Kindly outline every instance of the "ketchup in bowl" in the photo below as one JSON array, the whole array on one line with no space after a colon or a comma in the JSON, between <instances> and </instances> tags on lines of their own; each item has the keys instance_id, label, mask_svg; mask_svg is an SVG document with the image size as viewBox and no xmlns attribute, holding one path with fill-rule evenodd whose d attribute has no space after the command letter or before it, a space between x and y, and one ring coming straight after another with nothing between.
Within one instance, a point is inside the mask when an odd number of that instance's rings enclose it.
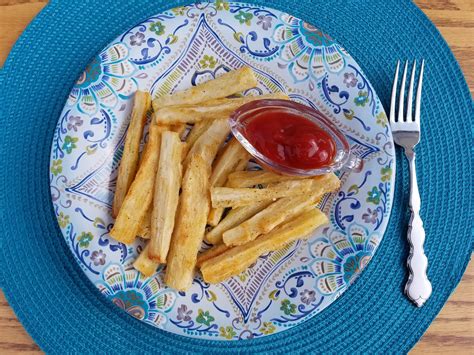
<instances>
[{"instance_id":1,"label":"ketchup in bowl","mask_svg":"<svg viewBox=\"0 0 474 355\"><path fill-rule=\"evenodd\" d=\"M254 114L255 115L243 129L243 134L256 150L270 159L280 164L291 168L302 169L317 169L330 165L335 158L336 150L336 144L333 138L328 133L313 122L299 115L276 108L270 108Z\"/></svg>"},{"instance_id":2,"label":"ketchup in bowl","mask_svg":"<svg viewBox=\"0 0 474 355\"><path fill-rule=\"evenodd\" d=\"M350 153L350 146L344 134L332 123L330 119L310 107L294 102L286 100L257 100L242 106L231 115L230 122L231 128L234 135L251 155L268 168L282 174L310 176L328 173L342 168L353 169L360 169L362 161Z\"/></svg>"}]
</instances>

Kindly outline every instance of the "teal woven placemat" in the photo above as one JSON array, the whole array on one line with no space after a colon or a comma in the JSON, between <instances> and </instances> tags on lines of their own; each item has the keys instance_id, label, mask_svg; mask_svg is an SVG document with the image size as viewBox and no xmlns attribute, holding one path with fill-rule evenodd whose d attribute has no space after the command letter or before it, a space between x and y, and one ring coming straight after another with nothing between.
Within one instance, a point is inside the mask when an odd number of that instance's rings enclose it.
<instances>
[{"instance_id":1,"label":"teal woven placemat","mask_svg":"<svg viewBox=\"0 0 474 355\"><path fill-rule=\"evenodd\" d=\"M406 165L398 151L397 181L390 225L376 255L360 279L328 309L301 325L278 334L255 340L219 343L182 337L155 329L132 318L107 301L86 278L78 267L61 236L51 207L48 176L49 153L54 127L72 85L89 60L112 39L127 28L153 14L183 3L179 1L65 1L51 1L26 30L10 54L0 75L0 129L2 136L0 151L1 284L9 302L26 328L43 350L56 353L75 352L195 352L202 353L253 352L297 353L310 352L406 352L415 344L439 311L459 281L470 257L472 243L473 191L472 126L473 114L472 99L459 67L446 44L429 20L409 0L299 0L255 1L293 14L319 27L342 43L361 65L387 109L394 66L397 59L427 59L422 114L422 141L418 149L418 174L423 204L422 211L427 233L426 251L430 262L428 274L433 284L433 295L423 308L417 309L402 295L406 276L405 262L408 252L406 240L408 175Z\"/></svg>"}]
</instances>

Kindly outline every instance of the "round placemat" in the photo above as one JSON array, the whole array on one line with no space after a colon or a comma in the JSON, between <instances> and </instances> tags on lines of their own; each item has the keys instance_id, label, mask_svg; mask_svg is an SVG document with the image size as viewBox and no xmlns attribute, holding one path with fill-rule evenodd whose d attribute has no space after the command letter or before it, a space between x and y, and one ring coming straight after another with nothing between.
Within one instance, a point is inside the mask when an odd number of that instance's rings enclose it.
<instances>
[{"instance_id":1,"label":"round placemat","mask_svg":"<svg viewBox=\"0 0 474 355\"><path fill-rule=\"evenodd\" d=\"M473 191L472 186L472 99L459 67L445 42L435 28L414 4L407 0L397 1L367 0L359 1L285 0L273 1L271 6L299 17L338 39L360 64L387 108L394 66L397 59L427 59L422 109L422 140L418 148L418 174L427 239L425 247L430 263L428 273L433 285L433 295L423 308L417 309L403 296L403 287L407 277L405 263L408 251L405 235L408 219L408 180L407 166L399 150L395 194L390 225L375 257L358 281L325 311L299 326L265 338L225 343L187 338L164 332L133 319L102 297L77 266L61 235L51 206L48 175L49 151L54 128L69 91L82 70L94 55L119 33L150 15L186 2L184 1L102 1L52 1L25 31L8 58L0 75L0 129L2 133L0 181L1 245L1 285L10 304L23 324L43 350L50 352L215 352L327 352L408 351L423 334L459 281L469 260L472 244ZM266 1L253 1L264 6Z\"/></svg>"}]
</instances>

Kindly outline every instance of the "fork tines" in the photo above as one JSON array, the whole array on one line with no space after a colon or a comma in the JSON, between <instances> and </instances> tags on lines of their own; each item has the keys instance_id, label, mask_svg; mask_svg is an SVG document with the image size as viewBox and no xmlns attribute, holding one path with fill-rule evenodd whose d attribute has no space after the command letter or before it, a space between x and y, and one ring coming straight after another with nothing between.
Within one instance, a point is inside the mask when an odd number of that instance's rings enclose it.
<instances>
[{"instance_id":1,"label":"fork tines","mask_svg":"<svg viewBox=\"0 0 474 355\"><path fill-rule=\"evenodd\" d=\"M412 115L413 96L415 76L417 64L415 59L413 65L408 92L407 100L406 115L404 115L405 111L404 105L406 80L408 68L408 61L405 62L403 74L399 94L398 117L395 113L396 95L400 65L400 61L398 60L392 88L390 112L389 120L392 125L398 122L414 122L419 124L420 118L421 97L423 76L425 60L422 60L418 81L416 98L415 99L415 113Z\"/></svg>"}]
</instances>

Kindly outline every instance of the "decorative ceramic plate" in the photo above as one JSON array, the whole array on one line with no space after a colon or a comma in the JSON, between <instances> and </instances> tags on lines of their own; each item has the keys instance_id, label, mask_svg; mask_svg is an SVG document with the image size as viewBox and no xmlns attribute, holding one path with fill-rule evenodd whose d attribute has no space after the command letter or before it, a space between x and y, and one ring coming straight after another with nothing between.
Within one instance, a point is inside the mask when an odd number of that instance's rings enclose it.
<instances>
[{"instance_id":1,"label":"decorative ceramic plate","mask_svg":"<svg viewBox=\"0 0 474 355\"><path fill-rule=\"evenodd\" d=\"M311 25L290 15L269 8L219 0L214 3L203 2L173 9L151 17L122 34L94 58L73 87L58 123L52 145L50 172L52 200L59 225L75 258L88 277L108 299L133 316L153 326L178 334L209 339L230 340L265 336L298 325L326 308L353 283L373 256L386 228L390 212L395 164L393 142L382 105L360 68L347 52L330 37ZM251 95L284 91L292 99L322 111L348 136L355 154L364 160L364 170L358 173L341 173L342 187L339 192L325 197L319 206L330 218L330 225L317 230L308 242L295 242L281 250L263 255L249 270L218 285L208 285L197 275L189 292L177 292L164 284L162 267L153 277L145 278L130 266L144 246L141 240L130 246L115 242L108 234L114 222L110 213L117 172L129 119L133 94L137 89L150 91L154 96L168 94L213 78L225 72L243 66L253 67L260 85L244 94Z\"/></svg>"}]
</instances>

